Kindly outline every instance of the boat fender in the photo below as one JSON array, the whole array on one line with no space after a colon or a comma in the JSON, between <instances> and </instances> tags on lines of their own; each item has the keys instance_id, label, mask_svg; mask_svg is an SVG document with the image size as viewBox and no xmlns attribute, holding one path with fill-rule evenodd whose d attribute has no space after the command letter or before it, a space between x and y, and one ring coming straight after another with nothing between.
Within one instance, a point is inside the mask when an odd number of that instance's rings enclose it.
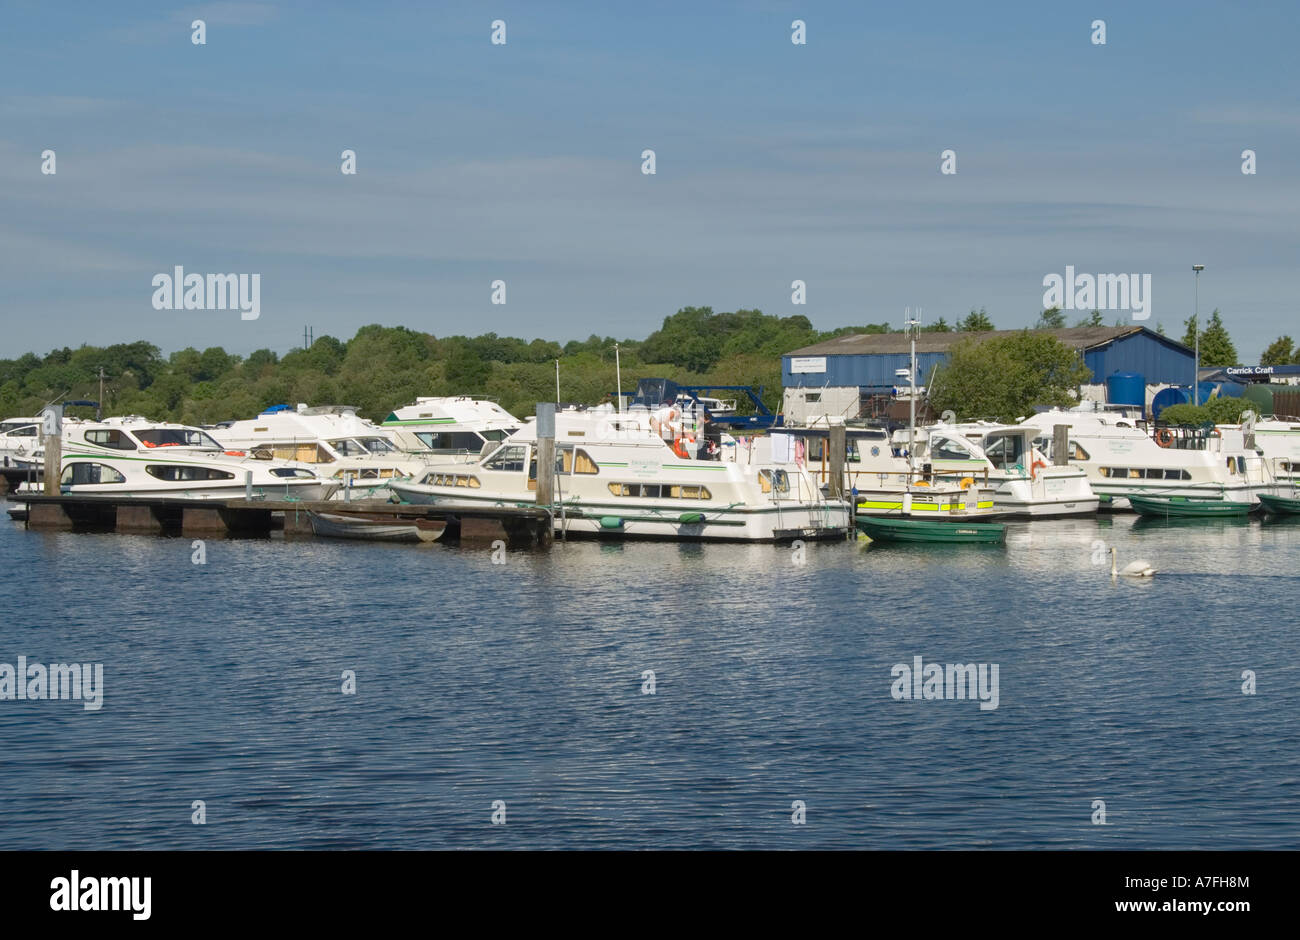
<instances>
[{"instance_id":1,"label":"boat fender","mask_svg":"<svg viewBox=\"0 0 1300 940\"><path fill-rule=\"evenodd\" d=\"M600 526L604 529L618 529L623 527L623 520L621 517L609 516L604 516L600 518Z\"/></svg>"}]
</instances>

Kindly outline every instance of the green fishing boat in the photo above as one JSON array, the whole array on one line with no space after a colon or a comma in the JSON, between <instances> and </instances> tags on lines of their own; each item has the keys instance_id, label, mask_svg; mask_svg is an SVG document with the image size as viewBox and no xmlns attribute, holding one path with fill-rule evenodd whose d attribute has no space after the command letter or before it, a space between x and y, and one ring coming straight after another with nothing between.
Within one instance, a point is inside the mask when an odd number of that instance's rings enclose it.
<instances>
[{"instance_id":1,"label":"green fishing boat","mask_svg":"<svg viewBox=\"0 0 1300 940\"><path fill-rule=\"evenodd\" d=\"M1159 497L1130 495L1128 499L1133 509L1144 516L1171 518L1220 518L1245 515L1251 512L1254 507L1252 503L1220 500L1197 499L1179 496L1171 497Z\"/></svg>"},{"instance_id":2,"label":"green fishing boat","mask_svg":"<svg viewBox=\"0 0 1300 940\"><path fill-rule=\"evenodd\" d=\"M1261 493L1258 498L1265 510L1271 513L1279 515L1300 515L1300 497L1275 495Z\"/></svg>"},{"instance_id":3,"label":"green fishing boat","mask_svg":"<svg viewBox=\"0 0 1300 940\"><path fill-rule=\"evenodd\" d=\"M942 543L954 544L963 543L999 543L1005 540L1006 526L999 523L972 523L909 518L869 517L857 518L857 527L875 541Z\"/></svg>"}]
</instances>

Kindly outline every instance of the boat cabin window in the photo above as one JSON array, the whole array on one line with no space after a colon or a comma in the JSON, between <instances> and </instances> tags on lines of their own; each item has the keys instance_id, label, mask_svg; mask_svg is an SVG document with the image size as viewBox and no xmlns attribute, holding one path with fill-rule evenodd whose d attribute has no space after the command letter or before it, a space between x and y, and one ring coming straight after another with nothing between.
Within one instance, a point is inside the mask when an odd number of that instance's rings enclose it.
<instances>
[{"instance_id":1,"label":"boat cabin window","mask_svg":"<svg viewBox=\"0 0 1300 940\"><path fill-rule=\"evenodd\" d=\"M125 482L125 476L112 467L100 463L78 462L66 466L61 475L60 481L61 485L84 485L113 484Z\"/></svg>"},{"instance_id":2,"label":"boat cabin window","mask_svg":"<svg viewBox=\"0 0 1300 940\"><path fill-rule=\"evenodd\" d=\"M332 476L336 479L372 480L396 478L406 475L397 469L389 467L363 467L359 468L345 468L337 470Z\"/></svg>"},{"instance_id":3,"label":"boat cabin window","mask_svg":"<svg viewBox=\"0 0 1300 940\"><path fill-rule=\"evenodd\" d=\"M1054 449L1054 441L1051 435L1042 435L1034 439L1033 445L1045 454L1049 459L1053 459ZM1087 451L1079 445L1077 441L1070 439L1068 443L1068 460L1081 461L1089 461L1090 457Z\"/></svg>"},{"instance_id":4,"label":"boat cabin window","mask_svg":"<svg viewBox=\"0 0 1300 940\"><path fill-rule=\"evenodd\" d=\"M595 474L599 473L599 468L595 462L585 450L565 446L561 448L557 456L557 472L566 473Z\"/></svg>"},{"instance_id":5,"label":"boat cabin window","mask_svg":"<svg viewBox=\"0 0 1300 940\"><path fill-rule=\"evenodd\" d=\"M358 457L367 455L367 451L359 442L348 439L330 440L328 444L340 455L344 457Z\"/></svg>"},{"instance_id":6,"label":"boat cabin window","mask_svg":"<svg viewBox=\"0 0 1300 940\"><path fill-rule=\"evenodd\" d=\"M234 479L234 473L201 466L185 465L157 465L151 464L146 466L146 472L157 479L169 481L186 481L225 480Z\"/></svg>"},{"instance_id":7,"label":"boat cabin window","mask_svg":"<svg viewBox=\"0 0 1300 940\"><path fill-rule=\"evenodd\" d=\"M92 429L84 432L84 439L88 443L107 448L130 450L137 450L137 443L119 429Z\"/></svg>"},{"instance_id":8,"label":"boat cabin window","mask_svg":"<svg viewBox=\"0 0 1300 940\"><path fill-rule=\"evenodd\" d=\"M37 436L37 425L6 425L3 430L4 436L11 437L33 437Z\"/></svg>"},{"instance_id":9,"label":"boat cabin window","mask_svg":"<svg viewBox=\"0 0 1300 940\"><path fill-rule=\"evenodd\" d=\"M269 471L274 476L282 478L294 478L315 479L315 474L308 470L301 468L274 468Z\"/></svg>"},{"instance_id":10,"label":"boat cabin window","mask_svg":"<svg viewBox=\"0 0 1300 940\"><path fill-rule=\"evenodd\" d=\"M1159 468L1141 468L1101 467L1097 471L1101 476L1113 479L1144 479L1167 480L1191 480L1191 474L1186 470Z\"/></svg>"},{"instance_id":11,"label":"boat cabin window","mask_svg":"<svg viewBox=\"0 0 1300 940\"><path fill-rule=\"evenodd\" d=\"M507 445L498 449L483 465L486 469L505 472L522 472L528 460L528 447L523 445Z\"/></svg>"},{"instance_id":12,"label":"boat cabin window","mask_svg":"<svg viewBox=\"0 0 1300 940\"><path fill-rule=\"evenodd\" d=\"M472 431L418 431L415 436L429 449L437 451L458 452L477 452L481 450L485 439L492 440L500 440L504 437L491 438L486 435L482 436Z\"/></svg>"},{"instance_id":13,"label":"boat cabin window","mask_svg":"<svg viewBox=\"0 0 1300 940\"><path fill-rule=\"evenodd\" d=\"M1021 435L1007 435L988 439L985 449L986 456L1000 469L1006 470L1018 465L1025 467L1028 463L1024 439Z\"/></svg>"},{"instance_id":14,"label":"boat cabin window","mask_svg":"<svg viewBox=\"0 0 1300 940\"><path fill-rule=\"evenodd\" d=\"M476 476L466 474L439 472L429 472L421 482L428 485L471 488L478 488L482 485Z\"/></svg>"},{"instance_id":15,"label":"boat cabin window","mask_svg":"<svg viewBox=\"0 0 1300 940\"><path fill-rule=\"evenodd\" d=\"M764 469L759 472L759 480L761 491L767 493L785 494L790 490L788 473L783 470L772 470Z\"/></svg>"},{"instance_id":16,"label":"boat cabin window","mask_svg":"<svg viewBox=\"0 0 1300 940\"><path fill-rule=\"evenodd\" d=\"M973 460L971 452L960 443L952 439L944 437L931 437L930 456L932 460Z\"/></svg>"},{"instance_id":17,"label":"boat cabin window","mask_svg":"<svg viewBox=\"0 0 1300 940\"><path fill-rule=\"evenodd\" d=\"M271 459L286 460L305 463L332 463L336 458L322 446L312 443L294 443L290 442L265 445L259 445L251 451L251 456L257 459Z\"/></svg>"},{"instance_id":18,"label":"boat cabin window","mask_svg":"<svg viewBox=\"0 0 1300 940\"><path fill-rule=\"evenodd\" d=\"M222 449L215 439L200 431L186 428L148 428L134 431L135 436L147 447L174 446L198 447L214 450Z\"/></svg>"},{"instance_id":19,"label":"boat cabin window","mask_svg":"<svg viewBox=\"0 0 1300 940\"><path fill-rule=\"evenodd\" d=\"M645 484L637 483L610 483L607 488L614 496L650 498L689 499L707 500L713 498L707 487L694 485Z\"/></svg>"}]
</instances>

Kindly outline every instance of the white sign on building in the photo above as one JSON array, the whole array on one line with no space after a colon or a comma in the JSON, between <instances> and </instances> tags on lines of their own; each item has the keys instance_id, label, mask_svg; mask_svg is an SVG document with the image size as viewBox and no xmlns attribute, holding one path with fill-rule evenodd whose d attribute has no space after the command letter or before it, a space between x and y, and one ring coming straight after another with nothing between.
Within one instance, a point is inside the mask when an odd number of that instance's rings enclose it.
<instances>
[{"instance_id":1,"label":"white sign on building","mask_svg":"<svg viewBox=\"0 0 1300 940\"><path fill-rule=\"evenodd\" d=\"M822 373L826 373L826 357L792 357L790 361L792 374L799 374Z\"/></svg>"}]
</instances>

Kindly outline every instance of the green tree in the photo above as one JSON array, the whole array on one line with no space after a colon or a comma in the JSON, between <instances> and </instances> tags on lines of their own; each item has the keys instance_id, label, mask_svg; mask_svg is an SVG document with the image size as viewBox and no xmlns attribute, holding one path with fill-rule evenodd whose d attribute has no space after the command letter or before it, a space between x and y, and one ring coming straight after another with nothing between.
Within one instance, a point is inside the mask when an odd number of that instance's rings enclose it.
<instances>
[{"instance_id":1,"label":"green tree","mask_svg":"<svg viewBox=\"0 0 1300 940\"><path fill-rule=\"evenodd\" d=\"M1269 344L1261 356L1260 364L1264 366L1272 366L1288 364L1293 361L1293 339L1288 335L1283 335Z\"/></svg>"},{"instance_id":2,"label":"green tree","mask_svg":"<svg viewBox=\"0 0 1300 940\"><path fill-rule=\"evenodd\" d=\"M958 332L978 332L993 331L995 327L983 306L977 312L973 307L969 314L955 325Z\"/></svg>"},{"instance_id":3,"label":"green tree","mask_svg":"<svg viewBox=\"0 0 1300 940\"><path fill-rule=\"evenodd\" d=\"M1034 329L1057 329L1064 328L1066 324L1065 315L1063 311L1058 307L1052 307L1046 309L1041 313Z\"/></svg>"},{"instance_id":4,"label":"green tree","mask_svg":"<svg viewBox=\"0 0 1300 940\"><path fill-rule=\"evenodd\" d=\"M1104 319L1101 313L1098 309L1094 309L1088 317L1082 318L1075 322L1075 327L1096 327L1104 325Z\"/></svg>"},{"instance_id":5,"label":"green tree","mask_svg":"<svg viewBox=\"0 0 1300 940\"><path fill-rule=\"evenodd\" d=\"M1258 406L1250 400L1236 397L1216 396L1198 406L1190 404L1180 404L1171 406L1163 410L1159 417L1160 421L1173 425L1203 426L1207 424L1235 424L1240 423L1242 412L1248 410L1258 412Z\"/></svg>"},{"instance_id":6,"label":"green tree","mask_svg":"<svg viewBox=\"0 0 1300 940\"><path fill-rule=\"evenodd\" d=\"M1049 334L1024 330L1011 335L983 340L969 338L953 346L947 361L939 369L933 381L929 398L935 411L952 410L963 420L985 418L1012 421L1029 414L1035 405L1068 406L1076 400L1078 386L1089 379L1090 373L1076 352Z\"/></svg>"},{"instance_id":7,"label":"green tree","mask_svg":"<svg viewBox=\"0 0 1300 940\"><path fill-rule=\"evenodd\" d=\"M1200 362L1202 366L1230 366L1238 364L1237 352L1216 308L1200 334ZM1195 314L1185 321L1186 330L1182 342L1189 347L1195 347L1197 326Z\"/></svg>"}]
</instances>

